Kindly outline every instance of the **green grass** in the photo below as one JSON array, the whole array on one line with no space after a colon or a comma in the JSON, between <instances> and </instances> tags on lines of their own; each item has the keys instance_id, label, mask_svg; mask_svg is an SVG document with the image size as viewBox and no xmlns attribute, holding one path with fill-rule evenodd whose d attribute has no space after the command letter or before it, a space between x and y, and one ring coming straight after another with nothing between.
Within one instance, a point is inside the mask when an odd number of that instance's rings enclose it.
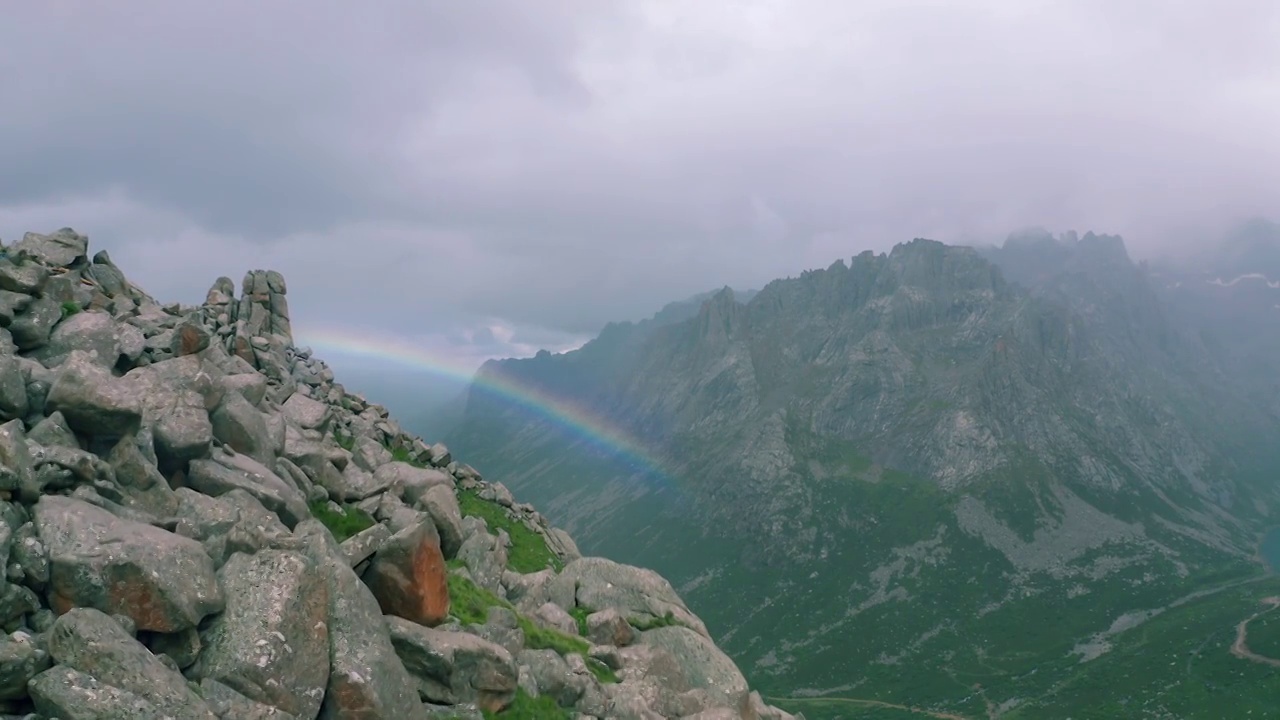
<instances>
[{"instance_id":1,"label":"green grass","mask_svg":"<svg viewBox=\"0 0 1280 720\"><path fill-rule=\"evenodd\" d=\"M496 713L486 711L482 714L488 720L500 719L505 720L567 720L573 716L570 712L558 706L554 699L549 696L530 697L523 689L518 689L516 697L510 706L500 712Z\"/></svg>"},{"instance_id":2,"label":"green grass","mask_svg":"<svg viewBox=\"0 0 1280 720\"><path fill-rule=\"evenodd\" d=\"M73 301L64 301L61 305L61 313L63 320L82 311L81 305Z\"/></svg>"},{"instance_id":3,"label":"green grass","mask_svg":"<svg viewBox=\"0 0 1280 720\"><path fill-rule=\"evenodd\" d=\"M1112 650L1087 663L1072 663L1059 674L1059 682L1004 717L1008 720L1044 717L1046 713L1081 720L1121 717L1178 717L1182 718L1269 717L1274 713L1275 699L1280 693L1280 675L1274 667L1237 658L1228 652L1236 636L1236 624L1261 610L1260 599L1280 592L1280 579L1271 578L1218 592L1170 610L1114 638ZM1251 650L1255 625L1261 618L1249 624Z\"/></svg>"},{"instance_id":4,"label":"green grass","mask_svg":"<svg viewBox=\"0 0 1280 720\"><path fill-rule=\"evenodd\" d=\"M492 533L501 530L507 531L513 545L509 550L508 565L512 570L522 573L533 573L550 567L558 572L564 565L550 550L543 536L508 516L505 509L495 503L480 498L474 491L460 490L457 495L462 515L478 517L484 520Z\"/></svg>"},{"instance_id":5,"label":"green grass","mask_svg":"<svg viewBox=\"0 0 1280 720\"><path fill-rule=\"evenodd\" d=\"M576 621L580 635L586 636L588 634L587 617L596 612L589 608L579 606L568 612Z\"/></svg>"},{"instance_id":6,"label":"green grass","mask_svg":"<svg viewBox=\"0 0 1280 720\"><path fill-rule=\"evenodd\" d=\"M349 452L353 452L355 440L354 436L349 436L339 435L335 428L333 436L336 444L341 448Z\"/></svg>"},{"instance_id":7,"label":"green grass","mask_svg":"<svg viewBox=\"0 0 1280 720\"><path fill-rule=\"evenodd\" d=\"M482 624L486 622L491 608L500 607L516 612L517 622L525 637L524 646L529 649L550 649L561 655L578 654L583 656L589 669L600 683L618 682L614 672L601 662L587 657L590 645L582 638L541 626L516 611L511 604L489 591L479 586L460 574L451 571L447 579L451 614L464 624Z\"/></svg>"},{"instance_id":8,"label":"green grass","mask_svg":"<svg viewBox=\"0 0 1280 720\"><path fill-rule=\"evenodd\" d=\"M585 661L588 668L599 683L604 684L613 684L619 681L617 676L613 670L602 661L589 657L584 657Z\"/></svg>"},{"instance_id":9,"label":"green grass","mask_svg":"<svg viewBox=\"0 0 1280 720\"><path fill-rule=\"evenodd\" d=\"M459 574L450 572L447 579L447 585L450 598L450 613L464 624L483 624L487 621L489 610L494 607L501 607L514 610L511 604Z\"/></svg>"},{"instance_id":10,"label":"green grass","mask_svg":"<svg viewBox=\"0 0 1280 720\"><path fill-rule=\"evenodd\" d=\"M551 649L561 655L576 654L586 655L590 647L588 642L581 637L571 636L560 631L544 627L537 624L523 615L518 615L519 626L525 635L525 646L529 649Z\"/></svg>"},{"instance_id":11,"label":"green grass","mask_svg":"<svg viewBox=\"0 0 1280 720\"><path fill-rule=\"evenodd\" d=\"M338 512L329 507L328 501L316 501L309 504L311 514L327 527L339 543L364 530L373 526L376 521L367 513L355 506L351 505L343 506L342 511Z\"/></svg>"}]
</instances>

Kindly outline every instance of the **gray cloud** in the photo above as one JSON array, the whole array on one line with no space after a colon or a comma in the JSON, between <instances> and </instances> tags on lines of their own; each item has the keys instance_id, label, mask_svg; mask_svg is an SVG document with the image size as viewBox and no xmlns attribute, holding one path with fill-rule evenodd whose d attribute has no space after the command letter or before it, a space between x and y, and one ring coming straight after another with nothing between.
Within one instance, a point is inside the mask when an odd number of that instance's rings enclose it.
<instances>
[{"instance_id":1,"label":"gray cloud","mask_svg":"<svg viewBox=\"0 0 1280 720\"><path fill-rule=\"evenodd\" d=\"M126 4L51 2L14 5L0 27L0 234L74 225L111 253L143 285L162 297L197 301L214 277L266 265L286 272L299 325L356 327L419 340L468 360L537 346L570 347L609 320L640 317L677 298L726 283L744 287L916 236L993 239L1025 224L1123 233L1138 255L1198 241L1239 217L1280 214L1273 189L1280 186L1279 6L1267 0L1218 2L993 1L937 4L828 0L705 0L686 2L386 0L378 3L133 0Z\"/></svg>"}]
</instances>

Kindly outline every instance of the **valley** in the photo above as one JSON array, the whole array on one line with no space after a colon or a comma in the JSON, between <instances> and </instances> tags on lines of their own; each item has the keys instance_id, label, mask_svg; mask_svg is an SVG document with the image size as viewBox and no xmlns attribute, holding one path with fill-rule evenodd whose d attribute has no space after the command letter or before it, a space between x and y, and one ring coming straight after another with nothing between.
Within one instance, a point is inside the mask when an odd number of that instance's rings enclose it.
<instances>
[{"instance_id":1,"label":"valley","mask_svg":"<svg viewBox=\"0 0 1280 720\"><path fill-rule=\"evenodd\" d=\"M1258 560L1280 551L1280 536L1263 534L1279 501L1272 442L1280 425L1252 373L1221 374L1221 353L1173 310L1150 273L1129 260L1118 237L1081 237L1028 236L980 253L921 240L770 284L743 301L727 290L667 309L647 322L613 325L578 352L490 363L481 372L565 398L624 429L661 462L658 469L624 459L565 428L534 420L473 386L462 421L448 440L575 536L584 548L661 571L705 618L712 633L764 693L811 718L876 717L925 712L964 717L1042 717L1072 707L1070 717L1113 717L1126 703L1143 717L1184 717L1188 707L1212 708L1219 690L1246 678L1260 699L1271 686L1262 666L1230 655L1237 628L1276 587ZM1124 679L1096 686L1110 672ZM1169 662L1186 672L1169 679Z\"/></svg>"}]
</instances>

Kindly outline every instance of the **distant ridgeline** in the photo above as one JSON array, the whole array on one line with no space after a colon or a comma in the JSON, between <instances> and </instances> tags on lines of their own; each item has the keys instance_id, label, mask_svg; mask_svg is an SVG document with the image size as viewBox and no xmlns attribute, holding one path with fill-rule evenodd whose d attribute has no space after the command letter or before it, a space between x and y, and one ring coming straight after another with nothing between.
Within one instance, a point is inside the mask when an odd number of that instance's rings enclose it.
<instances>
[{"instance_id":1,"label":"distant ridgeline","mask_svg":"<svg viewBox=\"0 0 1280 720\"><path fill-rule=\"evenodd\" d=\"M449 442L575 535L582 548L657 569L700 611L715 638L769 697L810 717L885 716L919 709L959 717L1245 717L1272 714L1280 680L1273 667L1232 651L1238 629L1280 585L1263 574L1258 539L1280 518L1280 299L1267 282L1236 282L1208 258L1192 269L1137 266L1118 237L1026 232L997 247L974 249L920 239L772 283L745 299L723 291L673 306L644 322L611 324L579 351L485 364ZM1280 257L1280 235L1251 244L1253 258ZM487 388L513 386L540 399L534 409ZM1234 272L1251 269L1240 253L1226 254ZM1266 615L1248 625L1262 643Z\"/></svg>"},{"instance_id":2,"label":"distant ridgeline","mask_svg":"<svg viewBox=\"0 0 1280 720\"><path fill-rule=\"evenodd\" d=\"M65 229L0 246L0 568L0 718L165 720L424 720L428 718L673 718L785 720L794 716L768 704L712 641L704 624L666 580L650 570L581 555L570 536L448 451L407 433L382 407L341 386L328 365L294 344L284 278L272 271L250 271L239 288L219 277L202 305L161 304L129 282L104 251L89 258L87 237ZM544 399L517 386L493 383L493 392L527 410L549 412ZM616 453L622 442L586 418L555 411Z\"/></svg>"}]
</instances>

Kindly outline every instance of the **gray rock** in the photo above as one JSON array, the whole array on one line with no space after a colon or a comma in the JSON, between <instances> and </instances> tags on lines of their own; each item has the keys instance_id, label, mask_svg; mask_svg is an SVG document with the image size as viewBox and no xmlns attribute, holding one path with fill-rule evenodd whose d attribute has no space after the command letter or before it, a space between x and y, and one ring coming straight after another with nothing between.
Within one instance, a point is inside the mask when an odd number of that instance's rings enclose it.
<instances>
[{"instance_id":1,"label":"gray rock","mask_svg":"<svg viewBox=\"0 0 1280 720\"><path fill-rule=\"evenodd\" d=\"M408 463L397 461L391 461L377 467L374 476L376 483L386 488L393 488L410 505L417 503L427 491L434 487L445 486L451 490L453 486L453 478L439 469L431 468L420 468Z\"/></svg>"},{"instance_id":2,"label":"gray rock","mask_svg":"<svg viewBox=\"0 0 1280 720\"><path fill-rule=\"evenodd\" d=\"M70 228L61 228L53 233L46 235L31 232L25 233L23 239L14 245L14 251L24 252L33 258L47 265L58 267L70 266L78 259L84 258L87 252L88 244L87 237L79 234Z\"/></svg>"},{"instance_id":3,"label":"gray rock","mask_svg":"<svg viewBox=\"0 0 1280 720\"><path fill-rule=\"evenodd\" d=\"M542 626L573 636L579 635L577 623L564 609L552 602L547 602L535 609L531 614L530 618Z\"/></svg>"},{"instance_id":4,"label":"gray rock","mask_svg":"<svg viewBox=\"0 0 1280 720\"><path fill-rule=\"evenodd\" d=\"M704 636L708 636L705 625L691 613L666 579L651 570L624 565L604 558L590 557L576 560L566 565L561 574L573 581L577 588L576 604L596 611L614 607L628 617L653 618L663 617L669 612L676 619Z\"/></svg>"},{"instance_id":5,"label":"gray rock","mask_svg":"<svg viewBox=\"0 0 1280 720\"><path fill-rule=\"evenodd\" d=\"M27 307L33 299L31 295L20 292L15 292L5 289L0 289L0 327L8 327L12 322L15 316ZM0 273L3 273L4 261L0 260Z\"/></svg>"},{"instance_id":6,"label":"gray rock","mask_svg":"<svg viewBox=\"0 0 1280 720\"><path fill-rule=\"evenodd\" d=\"M328 405L296 393L283 403L283 409L287 417L301 428L306 429L323 428L329 421L331 414Z\"/></svg>"},{"instance_id":7,"label":"gray rock","mask_svg":"<svg viewBox=\"0 0 1280 720\"><path fill-rule=\"evenodd\" d=\"M391 538L392 534L385 524L378 523L362 531L342 542L340 548L350 567L355 567L371 557Z\"/></svg>"},{"instance_id":8,"label":"gray rock","mask_svg":"<svg viewBox=\"0 0 1280 720\"><path fill-rule=\"evenodd\" d=\"M61 720L165 720L174 716L161 710L138 694L106 684L89 675L65 666L57 666L35 677L30 683L29 692L35 708L40 715Z\"/></svg>"},{"instance_id":9,"label":"gray rock","mask_svg":"<svg viewBox=\"0 0 1280 720\"><path fill-rule=\"evenodd\" d=\"M256 372L242 372L228 375L221 380L226 391L239 393L254 406L260 405L264 399L268 385L266 377Z\"/></svg>"},{"instance_id":10,"label":"gray rock","mask_svg":"<svg viewBox=\"0 0 1280 720\"><path fill-rule=\"evenodd\" d=\"M155 655L164 655L172 660L177 668L186 669L196 662L203 647L199 631L194 627L175 633L152 633L146 644Z\"/></svg>"},{"instance_id":11,"label":"gray rock","mask_svg":"<svg viewBox=\"0 0 1280 720\"><path fill-rule=\"evenodd\" d=\"M708 638L684 627L670 626L647 631L640 634L639 643L666 651L676 659L683 677L690 689L705 690L717 700L716 704L729 707L737 707L745 700L748 690L747 682L733 662Z\"/></svg>"},{"instance_id":12,"label":"gray rock","mask_svg":"<svg viewBox=\"0 0 1280 720\"><path fill-rule=\"evenodd\" d=\"M57 446L79 448L79 443L66 421L65 417L59 412L55 411L38 422L27 435L29 440L43 446Z\"/></svg>"},{"instance_id":13,"label":"gray rock","mask_svg":"<svg viewBox=\"0 0 1280 720\"><path fill-rule=\"evenodd\" d=\"M115 517L103 509L74 498L44 496L34 507L34 523L41 542L46 546L50 563L49 604L55 611L64 613L74 607L87 607L131 617L140 629L162 632L176 632L197 625L205 616L222 610L223 602L211 561L198 542L152 526Z\"/></svg>"},{"instance_id":14,"label":"gray rock","mask_svg":"<svg viewBox=\"0 0 1280 720\"><path fill-rule=\"evenodd\" d=\"M45 402L46 413L61 412L72 429L77 432L92 435L119 436L136 430L142 414L141 399L133 387L117 378L98 365L84 351L73 351L62 365Z\"/></svg>"},{"instance_id":15,"label":"gray rock","mask_svg":"<svg viewBox=\"0 0 1280 720\"><path fill-rule=\"evenodd\" d=\"M346 562L329 532L318 521L309 520L296 527L296 533L308 541L308 553L317 564L317 571L328 585L329 611L329 642L330 676L320 716L324 720L362 717L404 720L421 720L427 716L415 691L415 685L391 643L378 602Z\"/></svg>"},{"instance_id":16,"label":"gray rock","mask_svg":"<svg viewBox=\"0 0 1280 720\"><path fill-rule=\"evenodd\" d=\"M238 488L245 490L265 507L278 515L285 525L291 528L311 516L306 499L297 489L248 456L236 454L228 456L220 454L210 460L193 460L190 464L190 471L187 481L191 488L212 496L218 496Z\"/></svg>"},{"instance_id":17,"label":"gray rock","mask_svg":"<svg viewBox=\"0 0 1280 720\"><path fill-rule=\"evenodd\" d=\"M603 611L593 613L586 618L587 630L587 637L594 645L610 645L620 647L624 647L631 644L635 639L636 634L633 628L621 614L615 609L611 608Z\"/></svg>"},{"instance_id":18,"label":"gray rock","mask_svg":"<svg viewBox=\"0 0 1280 720\"><path fill-rule=\"evenodd\" d=\"M224 720L296 720L296 716L271 706L252 700L230 687L214 680L207 678L199 683L201 692L209 706Z\"/></svg>"},{"instance_id":19,"label":"gray rock","mask_svg":"<svg viewBox=\"0 0 1280 720\"><path fill-rule=\"evenodd\" d=\"M307 555L263 549L255 555L234 554L219 571L218 579L226 595L226 608L202 633L204 649L189 675L196 679L213 678L251 699L300 717L313 718L319 713L329 675L327 618L329 605L327 584Z\"/></svg>"},{"instance_id":20,"label":"gray rock","mask_svg":"<svg viewBox=\"0 0 1280 720\"><path fill-rule=\"evenodd\" d=\"M120 354L131 363L135 363L140 358L146 347L146 339L142 332L134 325L127 323L120 323L117 328Z\"/></svg>"},{"instance_id":21,"label":"gray rock","mask_svg":"<svg viewBox=\"0 0 1280 720\"><path fill-rule=\"evenodd\" d=\"M127 434L119 440L106 457L114 473L116 482L123 491L137 506L159 517L169 516L176 510L177 500L173 491L143 448L148 444L146 434L133 435Z\"/></svg>"},{"instance_id":22,"label":"gray rock","mask_svg":"<svg viewBox=\"0 0 1280 720\"><path fill-rule=\"evenodd\" d=\"M0 636L0 701L18 700L27 696L27 683L34 677L48 668L50 664L49 654L37 645L36 639L26 633L18 632L8 636Z\"/></svg>"},{"instance_id":23,"label":"gray rock","mask_svg":"<svg viewBox=\"0 0 1280 720\"><path fill-rule=\"evenodd\" d=\"M452 462L452 457L447 447L442 443L437 443L430 448L430 461L433 466L440 467L446 466Z\"/></svg>"},{"instance_id":24,"label":"gray rock","mask_svg":"<svg viewBox=\"0 0 1280 720\"><path fill-rule=\"evenodd\" d=\"M21 569L23 577L21 582L36 591L43 591L49 578L49 563L47 550L39 538L33 523L27 522L20 526L13 533L10 550L9 561ZM0 535L5 531L0 528Z\"/></svg>"},{"instance_id":25,"label":"gray rock","mask_svg":"<svg viewBox=\"0 0 1280 720\"><path fill-rule=\"evenodd\" d=\"M472 625L465 627L466 631L500 646L513 655L523 649L525 642L525 636L516 614L506 607L490 607L485 623L481 625Z\"/></svg>"},{"instance_id":26,"label":"gray rock","mask_svg":"<svg viewBox=\"0 0 1280 720\"><path fill-rule=\"evenodd\" d=\"M176 470L184 470L191 460L208 457L214 436L213 427L208 414L203 407L191 407L176 407L162 415L155 424L153 429L156 453L162 471L171 473Z\"/></svg>"},{"instance_id":27,"label":"gray rock","mask_svg":"<svg viewBox=\"0 0 1280 720\"><path fill-rule=\"evenodd\" d=\"M0 257L0 289L28 296L34 295L42 288L49 276L48 270L38 264L29 262L16 263L7 258Z\"/></svg>"},{"instance_id":28,"label":"gray rock","mask_svg":"<svg viewBox=\"0 0 1280 720\"><path fill-rule=\"evenodd\" d=\"M30 407L26 384L23 379L18 360L14 356L0 352L0 420L19 419L26 416Z\"/></svg>"},{"instance_id":29,"label":"gray rock","mask_svg":"<svg viewBox=\"0 0 1280 720\"><path fill-rule=\"evenodd\" d=\"M525 650L518 653L516 660L520 665L528 668L538 694L553 697L561 707L571 707L581 699L593 678L576 674L571 669L565 659L553 650Z\"/></svg>"},{"instance_id":30,"label":"gray rock","mask_svg":"<svg viewBox=\"0 0 1280 720\"><path fill-rule=\"evenodd\" d=\"M438 530L441 541L441 548L446 559L451 559L456 556L463 542L462 517L456 494L451 485L438 484L428 488L418 499L417 506L424 510L430 515Z\"/></svg>"},{"instance_id":31,"label":"gray rock","mask_svg":"<svg viewBox=\"0 0 1280 720\"><path fill-rule=\"evenodd\" d=\"M50 632L48 642L50 654L56 662L90 676L102 683L127 691L147 701L160 711L175 720L214 720L214 715L202 699L188 685L185 679L153 655L132 637L112 618L95 609L75 608L58 618Z\"/></svg>"},{"instance_id":32,"label":"gray rock","mask_svg":"<svg viewBox=\"0 0 1280 720\"><path fill-rule=\"evenodd\" d=\"M513 657L506 649L473 635L435 630L395 617L387 617L393 645L409 672L416 679L419 697L430 702L453 705L471 703L488 712L497 712L508 706L514 698L517 685L517 669Z\"/></svg>"},{"instance_id":33,"label":"gray rock","mask_svg":"<svg viewBox=\"0 0 1280 720\"><path fill-rule=\"evenodd\" d=\"M121 355L119 326L108 312L84 311L72 315L58 323L49 336L47 342L33 355L47 361L64 357L74 350L83 351L97 364L105 368L113 368Z\"/></svg>"},{"instance_id":34,"label":"gray rock","mask_svg":"<svg viewBox=\"0 0 1280 720\"><path fill-rule=\"evenodd\" d=\"M379 443L368 437L361 436L357 438L352 454L353 463L364 471L372 473L384 465L392 462L393 457L389 451Z\"/></svg>"},{"instance_id":35,"label":"gray rock","mask_svg":"<svg viewBox=\"0 0 1280 720\"><path fill-rule=\"evenodd\" d=\"M222 404L211 414L213 434L218 440L238 452L249 456L261 463L268 464L274 462L273 443L265 416L253 406L240 393L229 393L224 396Z\"/></svg>"},{"instance_id":36,"label":"gray rock","mask_svg":"<svg viewBox=\"0 0 1280 720\"><path fill-rule=\"evenodd\" d=\"M216 567L220 567L230 555L227 549L227 536L240 520L239 510L228 500L212 497L187 488L180 488L174 492L178 502L175 517L174 533L200 542Z\"/></svg>"},{"instance_id":37,"label":"gray rock","mask_svg":"<svg viewBox=\"0 0 1280 720\"><path fill-rule=\"evenodd\" d=\"M27 445L23 422L16 419L0 425L0 491L10 491L21 490L27 495L35 482L35 462L30 453Z\"/></svg>"},{"instance_id":38,"label":"gray rock","mask_svg":"<svg viewBox=\"0 0 1280 720\"><path fill-rule=\"evenodd\" d=\"M388 483L385 479L379 480L372 474L358 467L356 463L350 463L338 476L331 473L325 473L316 478L316 482L324 487L331 496L345 502L357 502L384 492L388 489Z\"/></svg>"},{"instance_id":39,"label":"gray rock","mask_svg":"<svg viewBox=\"0 0 1280 720\"><path fill-rule=\"evenodd\" d=\"M498 537L493 536L484 531L477 531L470 534L459 549L457 559L462 560L477 584L494 593L502 593L502 579L508 560L505 543ZM467 525L473 522L484 528L483 521L476 518L465 518L464 523L464 533Z\"/></svg>"},{"instance_id":40,"label":"gray rock","mask_svg":"<svg viewBox=\"0 0 1280 720\"><path fill-rule=\"evenodd\" d=\"M8 328L14 343L20 350L27 351L44 346L49 340L54 327L62 318L63 310L59 302L47 297L40 297L31 302L23 312L17 315Z\"/></svg>"}]
</instances>

